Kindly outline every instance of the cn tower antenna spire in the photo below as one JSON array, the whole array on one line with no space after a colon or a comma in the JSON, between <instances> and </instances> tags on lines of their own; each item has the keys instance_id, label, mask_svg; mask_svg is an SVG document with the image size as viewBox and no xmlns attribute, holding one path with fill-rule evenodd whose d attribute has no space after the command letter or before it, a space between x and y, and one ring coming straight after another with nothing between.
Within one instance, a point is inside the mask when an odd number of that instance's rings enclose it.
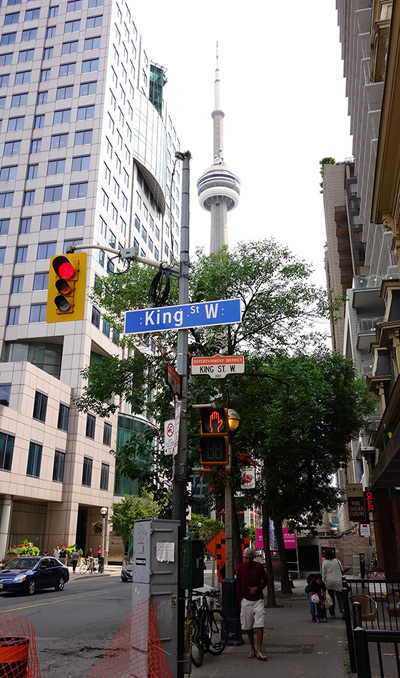
<instances>
[{"instance_id":1,"label":"cn tower antenna spire","mask_svg":"<svg viewBox=\"0 0 400 678\"><path fill-rule=\"evenodd\" d=\"M216 63L214 85L214 109L211 114L213 121L213 164L202 175L197 183L198 196L200 204L203 208L211 213L211 227L210 252L215 253L223 246L228 245L227 218L227 213L236 207L239 201L240 191L240 181L227 166L224 159L223 132L223 122L225 115L221 108L220 97L220 78L219 63L218 40L216 46Z\"/></svg>"}]
</instances>

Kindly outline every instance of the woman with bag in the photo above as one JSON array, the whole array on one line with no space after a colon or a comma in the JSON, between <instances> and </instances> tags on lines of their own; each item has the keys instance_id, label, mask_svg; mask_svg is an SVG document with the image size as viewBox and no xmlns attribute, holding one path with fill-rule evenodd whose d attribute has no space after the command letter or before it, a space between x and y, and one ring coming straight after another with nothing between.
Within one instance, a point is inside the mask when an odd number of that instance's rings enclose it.
<instances>
[{"instance_id":1,"label":"woman with bag","mask_svg":"<svg viewBox=\"0 0 400 678\"><path fill-rule=\"evenodd\" d=\"M335 595L337 600L340 611L343 615L343 606L342 583L343 569L339 560L334 557L334 552L330 549L326 549L325 554L325 559L322 564L322 576L328 592L332 600L332 605L329 609L331 617L335 617Z\"/></svg>"}]
</instances>

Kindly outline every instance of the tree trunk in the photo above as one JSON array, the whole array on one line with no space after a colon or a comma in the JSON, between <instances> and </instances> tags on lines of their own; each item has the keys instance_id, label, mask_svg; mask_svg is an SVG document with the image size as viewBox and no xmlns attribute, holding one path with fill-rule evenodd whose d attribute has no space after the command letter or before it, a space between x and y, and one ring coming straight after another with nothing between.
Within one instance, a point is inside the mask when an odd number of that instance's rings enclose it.
<instances>
[{"instance_id":1,"label":"tree trunk","mask_svg":"<svg viewBox=\"0 0 400 678\"><path fill-rule=\"evenodd\" d=\"M269 541L269 518L266 514L266 511L263 510L263 521L262 525L264 550L266 564L265 565L268 577L268 581L267 590L268 594L267 607L272 608L278 607L275 596L275 591L273 570L272 563L271 553Z\"/></svg>"},{"instance_id":2,"label":"tree trunk","mask_svg":"<svg viewBox=\"0 0 400 678\"><path fill-rule=\"evenodd\" d=\"M234 565L235 573L237 568L242 562L243 558L242 559L241 539L240 532L240 528L236 506L235 498L233 492L233 498L232 502L233 508L233 513L232 517L233 525L233 543Z\"/></svg>"},{"instance_id":3,"label":"tree trunk","mask_svg":"<svg viewBox=\"0 0 400 678\"><path fill-rule=\"evenodd\" d=\"M280 563L281 571L281 593L292 593L292 590L290 581L285 547L284 543L282 527L282 523L280 519L274 519L274 527L278 546Z\"/></svg>"}]
</instances>

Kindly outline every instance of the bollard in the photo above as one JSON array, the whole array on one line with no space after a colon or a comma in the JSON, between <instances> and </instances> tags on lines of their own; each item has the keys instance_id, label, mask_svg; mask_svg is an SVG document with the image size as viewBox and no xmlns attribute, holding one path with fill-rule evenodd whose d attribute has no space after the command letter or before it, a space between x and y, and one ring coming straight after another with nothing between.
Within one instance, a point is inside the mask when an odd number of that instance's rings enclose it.
<instances>
[{"instance_id":1,"label":"bollard","mask_svg":"<svg viewBox=\"0 0 400 678\"><path fill-rule=\"evenodd\" d=\"M28 660L29 644L29 640L25 638L15 637L0 637L0 678L25 678L27 675Z\"/></svg>"}]
</instances>

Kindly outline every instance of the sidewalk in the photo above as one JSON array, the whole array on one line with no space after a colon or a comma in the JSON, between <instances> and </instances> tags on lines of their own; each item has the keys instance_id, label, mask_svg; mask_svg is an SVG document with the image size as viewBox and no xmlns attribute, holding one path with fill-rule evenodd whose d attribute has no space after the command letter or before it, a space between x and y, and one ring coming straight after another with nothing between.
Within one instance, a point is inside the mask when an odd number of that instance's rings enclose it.
<instances>
[{"instance_id":1,"label":"sidewalk","mask_svg":"<svg viewBox=\"0 0 400 678\"><path fill-rule=\"evenodd\" d=\"M192 678L229 678L249 675L253 678L265 678L269 676L279 676L279 678L293 678L299 676L303 678L348 678L345 665L348 661L347 644L344 621L340 617L329 619L327 623L314 623L310 622L309 605L304 593L306 581L296 580L292 595L276 593L277 603L282 606L276 609L266 608L266 619L263 648L268 658L268 662L262 662L255 659L248 659L249 647L246 634L242 634L246 644L234 647L228 646L221 656L215 657L205 653L203 665L199 668L192 667Z\"/></svg>"}]
</instances>

